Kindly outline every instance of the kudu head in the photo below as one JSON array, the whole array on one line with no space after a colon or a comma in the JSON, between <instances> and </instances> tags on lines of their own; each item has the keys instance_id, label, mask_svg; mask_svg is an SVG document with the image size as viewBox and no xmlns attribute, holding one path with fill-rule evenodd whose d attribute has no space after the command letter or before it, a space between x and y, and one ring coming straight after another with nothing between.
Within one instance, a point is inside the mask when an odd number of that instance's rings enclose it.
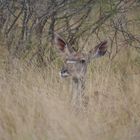
<instances>
[{"instance_id":1,"label":"kudu head","mask_svg":"<svg viewBox=\"0 0 140 140\"><path fill-rule=\"evenodd\" d=\"M70 45L66 42L65 41L61 36L55 33L54 36L54 43L56 47L59 51L61 55L62 56L64 61L64 65L62 67L60 74L62 78L72 77L72 79L80 79L84 78L85 75L87 70L87 66L91 61L93 59L102 56L106 53L107 49L107 41L104 41L99 44L94 48L90 50L87 54L81 52L77 52L72 49Z\"/></svg>"}]
</instances>

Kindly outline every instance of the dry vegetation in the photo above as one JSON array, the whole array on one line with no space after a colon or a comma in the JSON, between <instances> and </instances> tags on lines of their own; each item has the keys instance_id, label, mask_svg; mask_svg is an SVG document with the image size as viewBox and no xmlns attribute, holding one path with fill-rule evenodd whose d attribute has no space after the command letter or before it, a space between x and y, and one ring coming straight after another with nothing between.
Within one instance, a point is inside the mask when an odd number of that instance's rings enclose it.
<instances>
[{"instance_id":1,"label":"dry vegetation","mask_svg":"<svg viewBox=\"0 0 140 140\"><path fill-rule=\"evenodd\" d=\"M140 55L135 49L124 49L112 63L107 57L96 60L89 68L89 70L86 87L86 93L89 97L89 103L87 107L77 114L74 112L69 103L70 96L69 93L69 81L66 81L59 78L58 71L56 66L47 71L38 69L38 71L33 68L25 67L22 63L15 59L12 64L8 64L7 53L1 46L0 79L0 139L3 140L48 140L94 140L92 139L101 140L139 140L140 138L140 91Z\"/></svg>"},{"instance_id":2,"label":"dry vegetation","mask_svg":"<svg viewBox=\"0 0 140 140\"><path fill-rule=\"evenodd\" d=\"M101 0L97 1L91 0L46 0L19 0L0 0L0 15L0 140L140 140L140 27L139 0L133 0L131 1L127 0L122 1L114 0ZM70 105L71 91L71 85L70 80L61 79L59 75L59 71L62 63L56 55L49 42L55 30L63 34L65 39L68 39L71 45L76 46L75 49L87 51L102 40L107 39L109 45L108 52L105 57L100 58L93 61L88 68L85 92L88 100L89 97L88 105L85 101L85 107L78 112ZM81 10L79 15L79 10Z\"/></svg>"}]
</instances>

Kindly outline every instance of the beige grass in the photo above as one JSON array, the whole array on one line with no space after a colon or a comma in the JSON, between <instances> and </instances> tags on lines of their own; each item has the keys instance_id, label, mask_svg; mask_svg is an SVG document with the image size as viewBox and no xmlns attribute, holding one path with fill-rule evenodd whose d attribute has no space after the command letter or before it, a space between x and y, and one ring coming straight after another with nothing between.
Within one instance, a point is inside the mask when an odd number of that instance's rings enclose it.
<instances>
[{"instance_id":1,"label":"beige grass","mask_svg":"<svg viewBox=\"0 0 140 140\"><path fill-rule=\"evenodd\" d=\"M16 60L14 60L12 65L7 63L6 53L1 53L0 64L0 140L139 140L140 138L140 66L140 54L133 50L123 50L121 54L111 63L107 57L96 60L90 65L88 72L86 86L86 95L89 96L89 102L87 108L76 114L71 107L69 103L70 97L70 90L69 81L66 81L60 78L58 74L58 68L51 69L47 71L43 70L38 71L31 68L24 67L21 63Z\"/></svg>"}]
</instances>

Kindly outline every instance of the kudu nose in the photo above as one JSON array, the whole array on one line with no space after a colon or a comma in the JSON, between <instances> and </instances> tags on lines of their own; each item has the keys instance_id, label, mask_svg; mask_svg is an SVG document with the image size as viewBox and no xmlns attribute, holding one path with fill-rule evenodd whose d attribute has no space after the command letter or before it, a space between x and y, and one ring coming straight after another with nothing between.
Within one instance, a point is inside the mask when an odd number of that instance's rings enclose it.
<instances>
[{"instance_id":1,"label":"kudu nose","mask_svg":"<svg viewBox=\"0 0 140 140\"><path fill-rule=\"evenodd\" d=\"M62 68L61 72L60 73L61 77L68 77L69 75L69 73L67 69Z\"/></svg>"}]
</instances>

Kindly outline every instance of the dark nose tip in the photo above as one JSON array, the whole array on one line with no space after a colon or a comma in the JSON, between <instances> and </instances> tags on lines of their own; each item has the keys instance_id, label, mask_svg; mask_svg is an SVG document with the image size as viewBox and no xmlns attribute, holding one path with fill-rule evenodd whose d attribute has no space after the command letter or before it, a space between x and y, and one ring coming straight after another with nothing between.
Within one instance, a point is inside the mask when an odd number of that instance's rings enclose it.
<instances>
[{"instance_id":1,"label":"dark nose tip","mask_svg":"<svg viewBox=\"0 0 140 140\"><path fill-rule=\"evenodd\" d=\"M68 73L68 70L66 69L62 69L61 71L62 75L64 73Z\"/></svg>"},{"instance_id":2,"label":"dark nose tip","mask_svg":"<svg viewBox=\"0 0 140 140\"><path fill-rule=\"evenodd\" d=\"M69 73L67 69L62 69L60 73L61 75L61 77L68 77L69 75Z\"/></svg>"}]
</instances>

